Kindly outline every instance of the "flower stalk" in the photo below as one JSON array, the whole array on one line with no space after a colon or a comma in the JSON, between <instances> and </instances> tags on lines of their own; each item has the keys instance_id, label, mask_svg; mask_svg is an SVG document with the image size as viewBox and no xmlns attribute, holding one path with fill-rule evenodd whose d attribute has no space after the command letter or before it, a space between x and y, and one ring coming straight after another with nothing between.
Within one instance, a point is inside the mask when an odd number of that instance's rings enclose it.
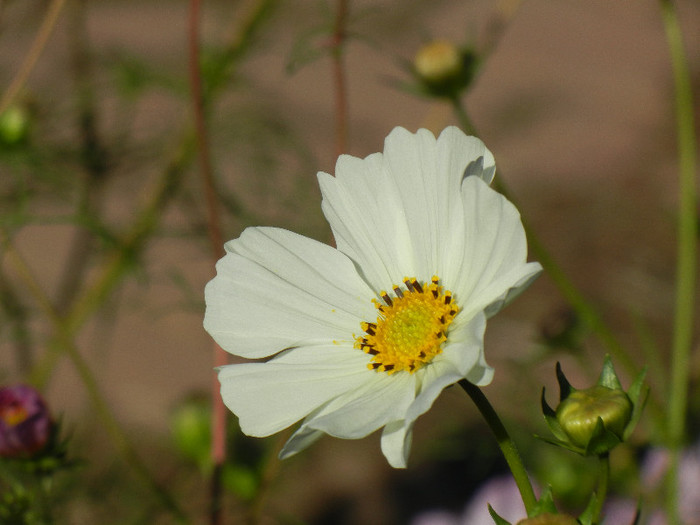
<instances>
[{"instance_id":1,"label":"flower stalk","mask_svg":"<svg viewBox=\"0 0 700 525\"><path fill-rule=\"evenodd\" d=\"M599 523L599 520L602 509L607 496L610 474L610 466L609 453L604 453L599 455L598 459L599 461L598 484L593 504L592 513L592 523Z\"/></svg>"},{"instance_id":2,"label":"flower stalk","mask_svg":"<svg viewBox=\"0 0 700 525\"><path fill-rule=\"evenodd\" d=\"M531 483L516 446L494 409L480 388L464 379L458 382L475 404L495 436L499 447L510 469L522 498L524 505L529 517L534 513L537 502Z\"/></svg>"},{"instance_id":3,"label":"flower stalk","mask_svg":"<svg viewBox=\"0 0 700 525\"><path fill-rule=\"evenodd\" d=\"M678 252L676 276L676 298L668 412L668 428L667 443L671 451L671 463L668 482L667 507L669 522L675 524L680 523L678 499L678 473L680 449L684 437L690 367L697 264L697 228L696 135L694 127L694 110L689 71L683 47L682 35L676 11L671 0L661 0L660 6L673 69L678 151L680 194L678 216Z\"/></svg>"}]
</instances>

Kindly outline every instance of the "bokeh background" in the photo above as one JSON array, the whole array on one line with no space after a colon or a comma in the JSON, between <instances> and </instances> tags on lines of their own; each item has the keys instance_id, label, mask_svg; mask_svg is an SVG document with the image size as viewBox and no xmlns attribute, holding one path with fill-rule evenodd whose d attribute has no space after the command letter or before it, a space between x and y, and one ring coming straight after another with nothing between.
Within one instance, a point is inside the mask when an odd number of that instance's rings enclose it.
<instances>
[{"instance_id":1,"label":"bokeh background","mask_svg":"<svg viewBox=\"0 0 700 525\"><path fill-rule=\"evenodd\" d=\"M89 366L110 408L153 474L196 522L205 522L208 488L205 474L173 437L173 416L186 400L208 399L213 375L212 342L202 328L204 284L214 275L205 202L197 167L188 76L188 1L68 0L31 75L12 104L27 124L17 139L4 137L0 153L0 222L58 313L72 323L70 337ZM663 401L674 297L677 172L672 73L657 1L439 0L355 0L350 4L344 55L348 104L348 153L361 157L382 149L383 139L393 127L441 129L457 122L448 103L412 94L403 87L413 81L406 65L422 45L438 37L475 50L481 61L480 72L462 99L478 133L495 156L499 172L531 226L559 264L613 328L638 367L650 363L653 396ZM334 79L329 51L336 2L243 0L204 2L200 29L212 161L226 239L236 238L247 225L276 225L328 242L333 240L321 213L316 171L333 171L336 156ZM393 471L380 454L377 435L355 442L326 438L306 453L283 463L268 459L280 438L249 441L231 430L231 473L225 494L226 523L241 523L252 497L265 523L405 524L430 508L460 513L480 482L504 470L491 436L463 392L449 388L418 422L409 470ZM0 383L31 381L39 385L70 436L72 454L84 461L59 483L61 523L169 523L172 519L123 460L98 417L76 368L57 341L56 329L3 248L0 282ZM565 504L578 509L592 480L573 480L591 465L567 457L531 437L546 432L538 407L542 385L555 395L554 362L560 360L575 386L586 386L597 378L606 348L579 321L546 275L489 324L486 354L497 376L486 392L522 444L533 473L552 476ZM5 90L21 67L51 3L37 0L0 2L0 84ZM700 75L700 4L690 0L677 2L697 100ZM643 424L619 462L623 472L653 439L654 431ZM622 474L613 487L622 495L634 497L640 490ZM260 477L264 478L264 500L255 499ZM700 363L694 360L692 380L697 383ZM620 367L625 386L633 371Z\"/></svg>"}]
</instances>

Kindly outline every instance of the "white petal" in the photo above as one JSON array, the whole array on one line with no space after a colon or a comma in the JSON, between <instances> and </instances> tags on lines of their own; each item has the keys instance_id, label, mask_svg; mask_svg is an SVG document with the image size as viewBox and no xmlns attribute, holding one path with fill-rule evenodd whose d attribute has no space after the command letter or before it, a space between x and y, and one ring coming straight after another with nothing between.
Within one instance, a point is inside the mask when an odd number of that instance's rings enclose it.
<instances>
[{"instance_id":1,"label":"white petal","mask_svg":"<svg viewBox=\"0 0 700 525\"><path fill-rule=\"evenodd\" d=\"M384 455L391 466L395 468L406 468L412 442L412 436L413 422L399 420L387 424L384 429L381 438L381 448Z\"/></svg>"},{"instance_id":2,"label":"white petal","mask_svg":"<svg viewBox=\"0 0 700 525\"><path fill-rule=\"evenodd\" d=\"M392 284L399 283L407 275L412 275L413 269L411 244L402 208L398 198L398 191L393 186L393 182L385 173L381 154L374 154L363 160L346 155L339 156L336 166L336 177L320 172L318 178L323 197L322 209L332 229L338 249L354 260L365 278L377 292L390 289ZM401 268L398 267L397 261L401 261Z\"/></svg>"},{"instance_id":3,"label":"white petal","mask_svg":"<svg viewBox=\"0 0 700 525\"><path fill-rule=\"evenodd\" d=\"M292 346L352 341L352 333L358 331L360 321L377 315L370 301L375 295L358 274L351 260L337 250L318 242L282 229L270 228L249 228L236 240L226 243L227 254L217 264L217 276L209 282L205 290L207 308L204 321L205 328L223 348L232 353L247 358L262 358Z\"/></svg>"},{"instance_id":4,"label":"white petal","mask_svg":"<svg viewBox=\"0 0 700 525\"><path fill-rule=\"evenodd\" d=\"M350 391L355 391L372 377L366 367L369 359L364 353L352 348L332 345L327 347L308 347L292 349L265 363L249 363L229 365L219 369L219 380L221 384L221 395L227 407L239 417L241 430L248 435L260 437L275 433L303 418L320 406Z\"/></svg>"},{"instance_id":5,"label":"white petal","mask_svg":"<svg viewBox=\"0 0 700 525\"><path fill-rule=\"evenodd\" d=\"M465 322L466 318L458 314L453 323L454 329L449 332L448 343L439 357L450 360L459 371L461 375L469 381L479 386L484 386L490 383L493 378L494 372L493 368L486 363L484 351L484 334L486 327L486 316L484 312L477 312L474 317Z\"/></svg>"},{"instance_id":6,"label":"white petal","mask_svg":"<svg viewBox=\"0 0 700 525\"><path fill-rule=\"evenodd\" d=\"M300 452L314 443L324 435L323 432L309 428L304 425L302 425L290 438L285 444L279 454L279 459L286 459Z\"/></svg>"},{"instance_id":7,"label":"white petal","mask_svg":"<svg viewBox=\"0 0 700 525\"><path fill-rule=\"evenodd\" d=\"M483 181L476 177L469 177L464 180L462 187L462 195L464 206L465 244L459 276L459 280L452 289L456 294L462 311L458 314L469 318L478 311L485 310L490 314L494 313L528 284L541 270L539 263L526 263L527 251L525 233L517 209L504 197L487 186Z\"/></svg>"},{"instance_id":8,"label":"white petal","mask_svg":"<svg viewBox=\"0 0 700 525\"><path fill-rule=\"evenodd\" d=\"M438 171L446 173L449 181L458 175L460 180L466 176L477 176L489 184L493 180L496 168L494 157L481 140L476 137L468 136L458 128L453 125L444 129L437 140L438 146L437 158L441 163Z\"/></svg>"},{"instance_id":9,"label":"white petal","mask_svg":"<svg viewBox=\"0 0 700 525\"><path fill-rule=\"evenodd\" d=\"M355 389L337 397L304 422L305 426L323 431L332 436L348 439L356 439L364 437L391 421L401 418L415 396L415 376L404 371L392 375L366 370L375 375L372 380Z\"/></svg>"},{"instance_id":10,"label":"white petal","mask_svg":"<svg viewBox=\"0 0 700 525\"><path fill-rule=\"evenodd\" d=\"M341 156L336 166L336 177L321 173L319 179L323 196L323 210L333 230L338 248L357 262L367 280L378 291L401 282L406 275L426 281L445 267L450 267L455 253L463 254L463 237L455 229L464 229L460 187L465 176L474 175L490 182L494 171L493 157L478 139L466 136L455 127L445 130L437 140L429 131L423 129L413 134L402 128L395 128L386 139L383 154L375 154L363 159Z\"/></svg>"}]
</instances>

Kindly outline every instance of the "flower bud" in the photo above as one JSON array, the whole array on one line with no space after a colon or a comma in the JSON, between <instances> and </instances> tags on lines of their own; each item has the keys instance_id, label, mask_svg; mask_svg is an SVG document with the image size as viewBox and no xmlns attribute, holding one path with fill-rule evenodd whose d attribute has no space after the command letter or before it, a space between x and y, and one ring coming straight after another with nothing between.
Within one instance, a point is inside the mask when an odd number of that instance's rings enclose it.
<instances>
[{"instance_id":1,"label":"flower bud","mask_svg":"<svg viewBox=\"0 0 700 525\"><path fill-rule=\"evenodd\" d=\"M170 424L174 440L179 451L187 458L196 462L203 472L211 471L211 408L206 398L196 397L191 397L176 407L172 414Z\"/></svg>"},{"instance_id":2,"label":"flower bud","mask_svg":"<svg viewBox=\"0 0 700 525\"><path fill-rule=\"evenodd\" d=\"M10 458L28 457L40 451L47 443L51 435L52 423L46 404L38 392L29 386L21 385L0 388L0 456Z\"/></svg>"},{"instance_id":3,"label":"flower bud","mask_svg":"<svg viewBox=\"0 0 700 525\"><path fill-rule=\"evenodd\" d=\"M584 390L576 390L560 403L556 410L556 417L565 433L575 445L585 448L593 437L599 418L603 421L604 428L622 440L625 429L630 420L632 412L632 404L626 393L622 390L597 385Z\"/></svg>"},{"instance_id":4,"label":"flower bud","mask_svg":"<svg viewBox=\"0 0 700 525\"><path fill-rule=\"evenodd\" d=\"M545 420L556 439L542 438L546 441L583 455L599 455L606 454L622 442L626 441L640 419L649 389L644 383L646 368L638 374L629 389L625 392L614 370L610 357L606 356L598 382L592 387L580 390L573 387L566 378L558 362L556 368L556 373L560 389L560 403L555 412L546 402L544 388L542 392L541 403Z\"/></svg>"},{"instance_id":5,"label":"flower bud","mask_svg":"<svg viewBox=\"0 0 700 525\"><path fill-rule=\"evenodd\" d=\"M541 514L535 517L525 519L518 522L517 525L579 525L579 522L574 518L569 515L545 513L546 514Z\"/></svg>"},{"instance_id":6,"label":"flower bud","mask_svg":"<svg viewBox=\"0 0 700 525\"><path fill-rule=\"evenodd\" d=\"M3 112L0 116L0 143L9 146L14 146L24 141L28 136L30 125L30 120L28 112L24 107L17 105L12 105Z\"/></svg>"},{"instance_id":7,"label":"flower bud","mask_svg":"<svg viewBox=\"0 0 700 525\"><path fill-rule=\"evenodd\" d=\"M455 99L467 88L474 76L476 68L476 56L470 49L463 50L445 40L437 40L423 46L415 55L412 66L412 71L418 82L418 90L421 94L433 97Z\"/></svg>"},{"instance_id":8,"label":"flower bud","mask_svg":"<svg viewBox=\"0 0 700 525\"><path fill-rule=\"evenodd\" d=\"M458 48L451 43L445 40L436 40L422 47L417 53L414 59L414 65L416 73L425 81L429 83L439 83L454 77L459 74L462 64L462 57Z\"/></svg>"}]
</instances>

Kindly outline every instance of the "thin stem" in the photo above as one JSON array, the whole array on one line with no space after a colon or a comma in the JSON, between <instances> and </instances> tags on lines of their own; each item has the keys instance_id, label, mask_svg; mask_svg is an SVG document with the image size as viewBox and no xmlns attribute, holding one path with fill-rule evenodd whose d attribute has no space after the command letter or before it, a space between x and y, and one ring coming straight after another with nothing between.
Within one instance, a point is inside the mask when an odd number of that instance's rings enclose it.
<instances>
[{"instance_id":1,"label":"thin stem","mask_svg":"<svg viewBox=\"0 0 700 525\"><path fill-rule=\"evenodd\" d=\"M38 59L43 51L56 24L60 13L65 4L66 0L53 0L48 9L31 47L24 60L19 70L6 90L0 100L0 115L7 109L26 82L30 74L34 68Z\"/></svg>"},{"instance_id":2,"label":"thin stem","mask_svg":"<svg viewBox=\"0 0 700 525\"><path fill-rule=\"evenodd\" d=\"M670 0L661 0L662 16L670 53L674 79L675 112L677 131L679 173L678 248L676 276L676 298L671 365L671 374L668 409L668 432L667 443L671 451L667 498L666 502L669 521L673 524L680 524L678 497L678 466L685 430L692 341L697 263L697 238L696 135L694 127L694 110L691 84L678 17L673 4Z\"/></svg>"},{"instance_id":3,"label":"thin stem","mask_svg":"<svg viewBox=\"0 0 700 525\"><path fill-rule=\"evenodd\" d=\"M475 404L491 429L514 478L528 515L531 516L536 506L536 498L530 481L515 444L494 409L485 396L480 388L464 379L458 382Z\"/></svg>"},{"instance_id":4,"label":"thin stem","mask_svg":"<svg viewBox=\"0 0 700 525\"><path fill-rule=\"evenodd\" d=\"M90 368L76 347L71 335L67 330L65 323L51 303L29 267L20 254L16 250L4 230L0 228L0 242L4 247L8 259L56 331L56 342L71 360L88 394L96 413L117 449L131 467L160 500L165 507L182 523L188 522L185 516L168 492L163 489L151 475L148 469L139 456L127 436L121 428L108 405Z\"/></svg>"},{"instance_id":5,"label":"thin stem","mask_svg":"<svg viewBox=\"0 0 700 525\"><path fill-rule=\"evenodd\" d=\"M94 281L74 302L71 309L62 319L67 333L73 338L94 312L101 306L131 267L134 257L139 254L153 230L157 227L163 210L179 187L185 168L189 161L192 149L192 141L189 139L184 142L177 156L166 169L154 188L148 191L149 199L130 228L114 251L103 263ZM55 362L60 356L60 352L52 351L46 353L42 361L36 364L30 377L30 383L43 387L48 381L54 369Z\"/></svg>"},{"instance_id":6,"label":"thin stem","mask_svg":"<svg viewBox=\"0 0 700 525\"><path fill-rule=\"evenodd\" d=\"M216 192L212 166L210 158L209 142L205 117L201 70L199 62L199 54L200 0L191 0L189 18L189 61L190 83L201 179L205 195L207 214L207 226L214 263L223 255L223 238L219 210L219 204ZM210 482L210 497L209 522L213 525L223 524L222 501L222 488L221 477L226 454L226 410L218 386L217 375L214 371L211 384L212 413L211 456L213 467ZM213 343L213 359L214 369L227 364L227 354L218 344Z\"/></svg>"},{"instance_id":7,"label":"thin stem","mask_svg":"<svg viewBox=\"0 0 700 525\"><path fill-rule=\"evenodd\" d=\"M608 453L603 453L599 458L598 486L596 492L595 504L591 515L592 517L592 522L595 524L599 523L600 515L605 501L607 497L610 473L610 462Z\"/></svg>"},{"instance_id":8,"label":"thin stem","mask_svg":"<svg viewBox=\"0 0 700 525\"><path fill-rule=\"evenodd\" d=\"M347 144L347 121L348 107L345 70L344 65L344 46L346 35L346 27L348 12L348 0L338 0L337 7L332 44L333 72L335 91L336 138L336 153L339 155L346 152Z\"/></svg>"},{"instance_id":9,"label":"thin stem","mask_svg":"<svg viewBox=\"0 0 700 525\"><path fill-rule=\"evenodd\" d=\"M86 11L88 7L86 0L77 0L69 7L69 51L76 91L77 105L77 123L80 134L81 160L84 173L77 211L77 216L83 220L97 218L102 200L103 184L108 173L107 151L102 142L98 128L98 110L95 98L90 43L86 28ZM94 234L88 227L78 226L74 232L69 254L64 265L57 292L56 307L59 311L66 311L76 297L85 278L93 252Z\"/></svg>"},{"instance_id":10,"label":"thin stem","mask_svg":"<svg viewBox=\"0 0 700 525\"><path fill-rule=\"evenodd\" d=\"M466 133L470 135L476 136L476 132L474 127L459 97L455 97L452 101L452 106L454 110L461 128Z\"/></svg>"}]
</instances>

